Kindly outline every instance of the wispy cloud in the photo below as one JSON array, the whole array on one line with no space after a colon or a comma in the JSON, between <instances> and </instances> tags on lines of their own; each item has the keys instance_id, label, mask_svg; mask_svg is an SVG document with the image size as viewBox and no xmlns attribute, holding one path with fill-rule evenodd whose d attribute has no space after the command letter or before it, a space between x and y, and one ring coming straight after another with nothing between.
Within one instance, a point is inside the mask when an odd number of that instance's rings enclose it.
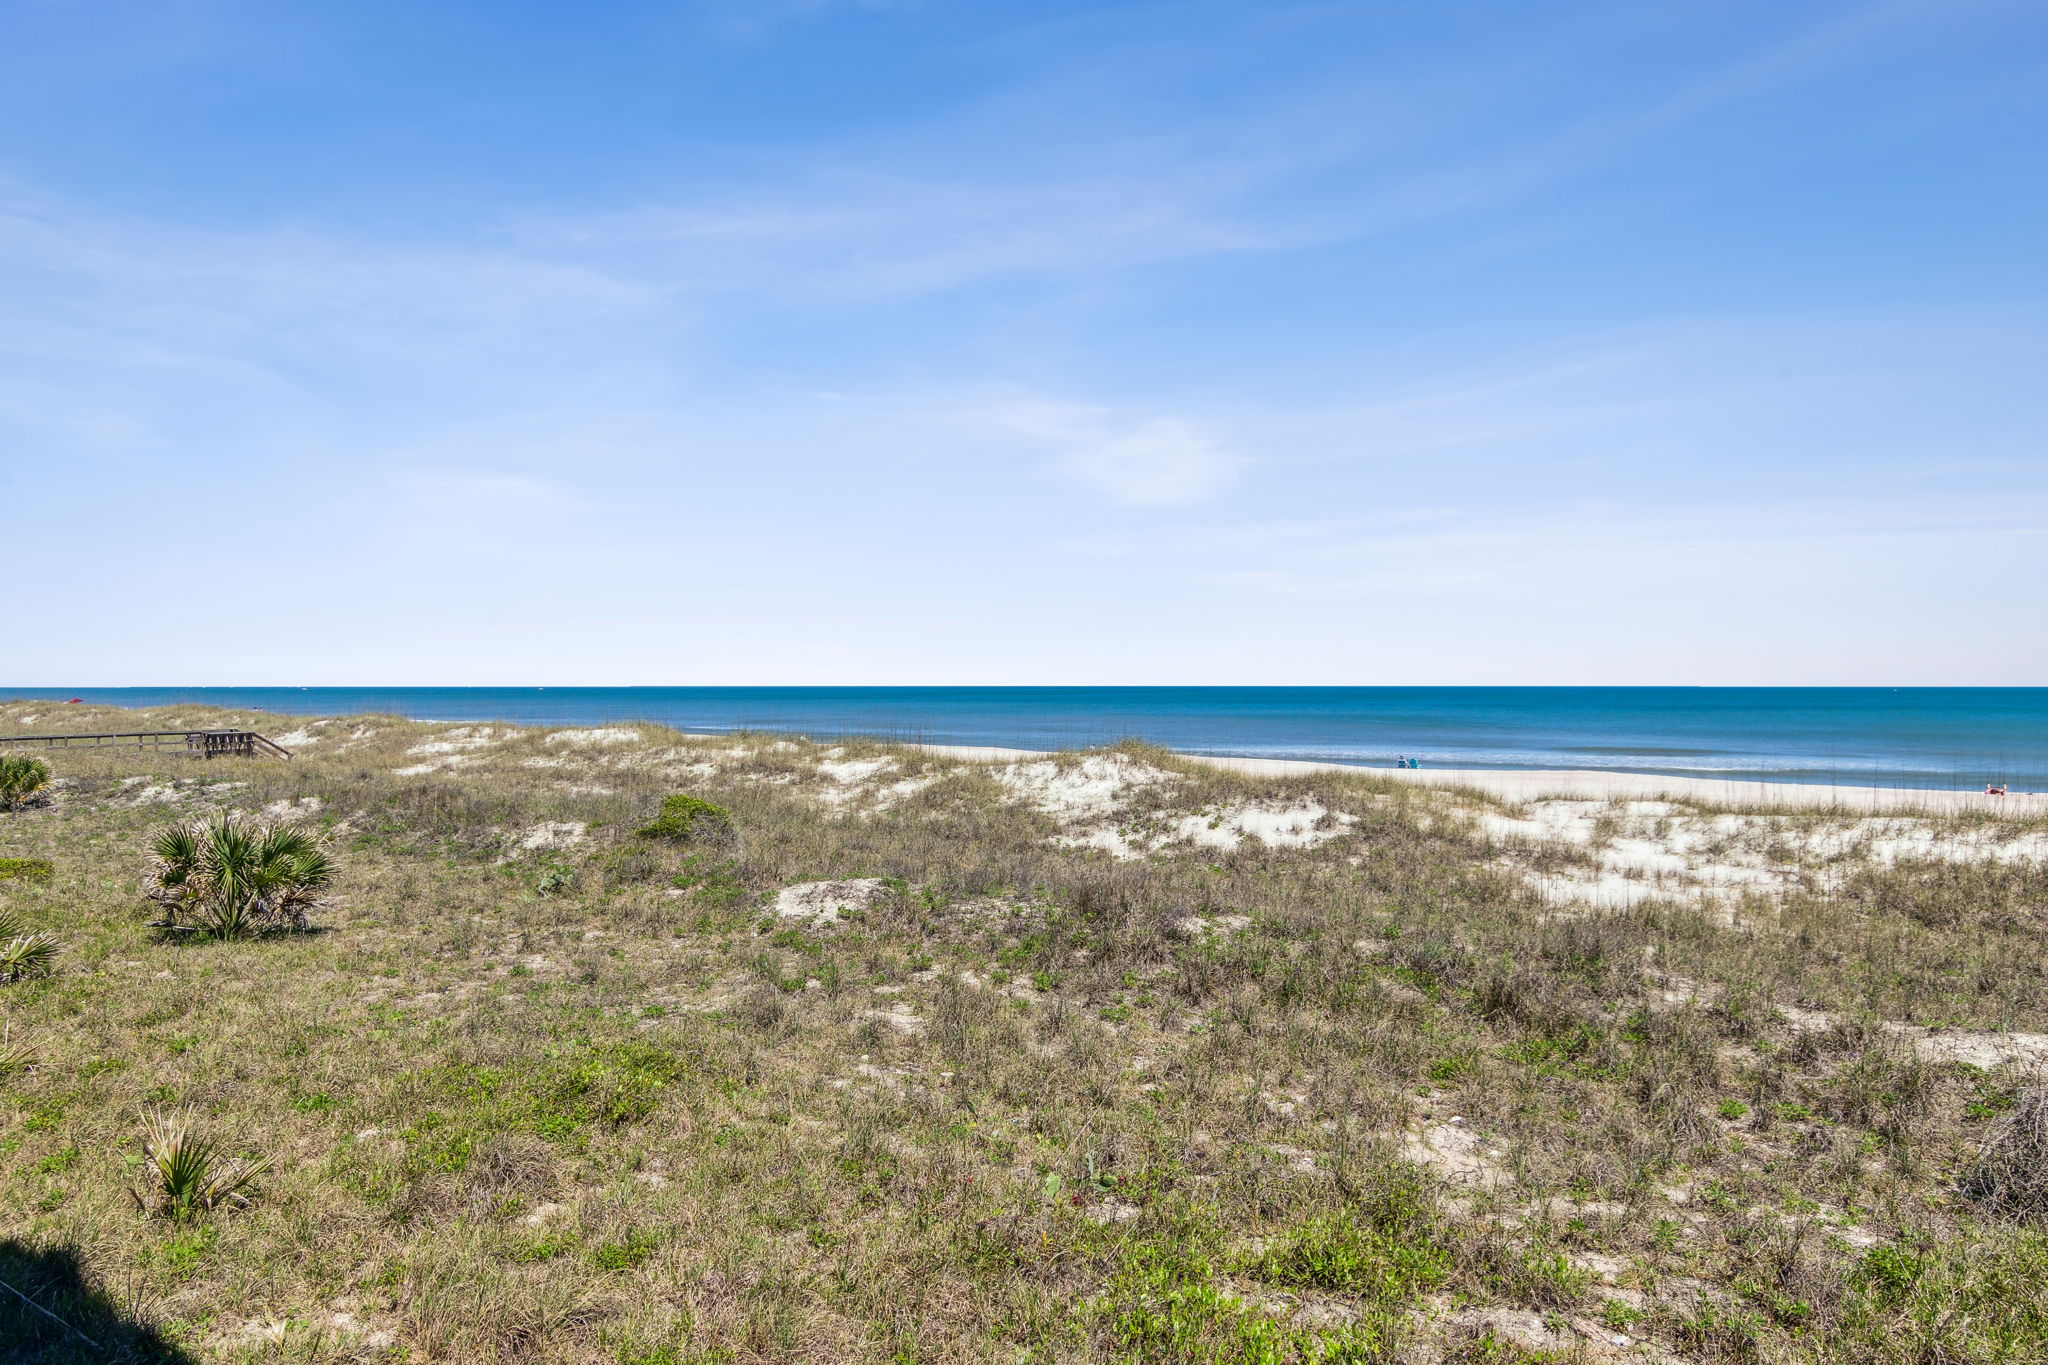
<instances>
[{"instance_id":1,"label":"wispy cloud","mask_svg":"<svg viewBox=\"0 0 2048 1365\"><path fill-rule=\"evenodd\" d=\"M1933 220L1872 225L1841 253L1841 215L1820 211L1747 256L1671 207L1711 199L1737 234L1805 212L1794 196L1712 198L1763 149L1746 105L1839 73L1992 3L1694 7L1598 6L1561 25L1500 7L1483 42L1425 6L1389 27L1374 7L1220 5L1195 24L1167 5L1007 14L952 3L926 25L854 0L727 0L626 25L713 52L735 102L667 105L667 89L619 93L548 63L556 98L589 97L544 146L478 144L476 178L438 198L425 160L394 174L383 158L429 124L460 145L490 99L527 100L543 24L465 67L447 104L423 88L401 117L325 147L342 182L295 201L292 176L243 178L280 144L184 113L243 210L157 187L124 192L119 157L80 173L67 194L0 182L0 473L6 499L105 488L107 543L149 546L163 500L193 487L261 488L294 517L272 546L343 598L451 598L419 628L456 660L513 601L606 602L619 619L713 604L735 632L818 607L843 649L905 633L848 615L886 598L899 626L944 592L1022 602L1095 641L1044 667L1082 677L1113 647L1148 677L1241 670L1240 631L1324 658L1331 678L1374 662L1347 630L1436 632L1496 672L1592 619L1611 634L1661 630L1669 659L1752 638L1745 611L1791 640L1803 611L1787 582L1880 636L2039 613L2017 564L2041 529L2008 509L2041 499L2044 341L2017 256L1993 288L1931 249L1920 274L1835 257L1894 251ZM378 20L339 18L325 76L363 82ZM922 47L872 85L833 66L842 35L888 66L883 34ZM1819 155L1866 137L1849 100L1839 128L1802 128ZM1879 581L1919 607L1909 627L1855 597ZM243 55L202 69L230 87L265 35L255 20ZM1719 156L1703 175L1664 155L1666 138ZM1008 625L982 642L992 679L1020 633ZM271 74L231 93L256 105L282 98ZM231 571L243 540L187 549ZM696 591L705 564L738 565L715 595ZM1220 608L1250 604L1255 622L1209 631ZM1908 568L1969 606L1934 606ZM135 578L149 555L84 571ZM93 58L67 19L69 67ZM1563 676L1563 650L1519 676ZM404 61L446 60L426 34ZM1215 637L1208 663L1173 650ZM1935 112L1971 125L1958 95ZM1945 485L1975 491L1929 512Z\"/></svg>"},{"instance_id":2,"label":"wispy cloud","mask_svg":"<svg viewBox=\"0 0 2048 1365\"><path fill-rule=\"evenodd\" d=\"M1190 257L1283 249L1323 236L1327 228L1271 221L1239 206L1230 186L1189 167L1138 174L1014 180L840 172L802 178L801 186L705 194L697 203L520 224L513 239L542 255L586 255L619 263L638 277L695 294L854 303L925 295L1012 276L1086 276Z\"/></svg>"},{"instance_id":3,"label":"wispy cloud","mask_svg":"<svg viewBox=\"0 0 2048 1365\"><path fill-rule=\"evenodd\" d=\"M1050 467L1066 477L1128 504L1152 506L1193 503L1212 497L1226 487L1245 462L1191 422L1170 415L1133 419L1116 415L1108 409L1041 401L1010 401L978 415L1049 454Z\"/></svg>"},{"instance_id":4,"label":"wispy cloud","mask_svg":"<svg viewBox=\"0 0 2048 1365\"><path fill-rule=\"evenodd\" d=\"M1472 123L1471 101L1487 99L1483 82L1415 73L1358 88L1323 83L1268 92L1262 102L1223 111L1183 108L1171 126L1086 116L1104 92L1049 77L992 94L950 113L943 125L836 139L758 169L753 180L703 181L618 208L526 216L504 227L512 245L542 260L581 261L682 296L855 304L917 297L1020 277L1077 281L1176 261L1294 251L1368 239L1510 204L1624 156L1664 131L1827 72L1873 41L1894 35L1935 12L1920 0L1893 0L1843 10L1687 76L1653 99L1590 101L1573 117L1447 142L1444 126ZM730 11L764 21L857 6L827 0L733 0ZM1124 70L1147 66L1153 53L1133 49L1117 53ZM1586 52L1557 50L1549 59L1560 68L1584 63Z\"/></svg>"}]
</instances>

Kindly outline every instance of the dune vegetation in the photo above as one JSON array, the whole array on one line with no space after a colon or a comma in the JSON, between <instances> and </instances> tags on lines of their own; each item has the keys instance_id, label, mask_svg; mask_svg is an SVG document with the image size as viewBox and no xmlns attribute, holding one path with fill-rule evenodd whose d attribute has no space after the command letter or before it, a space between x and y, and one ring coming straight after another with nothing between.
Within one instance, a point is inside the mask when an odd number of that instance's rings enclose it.
<instances>
[{"instance_id":1,"label":"dune vegetation","mask_svg":"<svg viewBox=\"0 0 2048 1365\"><path fill-rule=\"evenodd\" d=\"M0 938L39 945L0 986L0 1352L31 1360L712 1362L2048 1361L2048 827L2027 821L1499 801L1346 773L1255 780L1135 745L1037 760L979 763L907 747L749 735L690 737L645 724L566 729L0 705L0 733L247 725L293 749L293 760L203 759L175 750L64 750L0 825Z\"/></svg>"}]
</instances>

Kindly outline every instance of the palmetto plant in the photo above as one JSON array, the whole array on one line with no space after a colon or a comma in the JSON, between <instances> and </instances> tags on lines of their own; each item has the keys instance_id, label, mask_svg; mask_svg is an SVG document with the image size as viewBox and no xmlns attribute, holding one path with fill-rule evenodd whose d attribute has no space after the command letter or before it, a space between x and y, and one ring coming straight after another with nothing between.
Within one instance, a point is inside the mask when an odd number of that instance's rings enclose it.
<instances>
[{"instance_id":1,"label":"palmetto plant","mask_svg":"<svg viewBox=\"0 0 2048 1365\"><path fill-rule=\"evenodd\" d=\"M25 755L0 755L0 809L17 809L31 799L49 780L50 768L43 760Z\"/></svg>"},{"instance_id":2,"label":"palmetto plant","mask_svg":"<svg viewBox=\"0 0 2048 1365\"><path fill-rule=\"evenodd\" d=\"M166 827L154 836L148 894L166 910L163 927L183 927L180 916L190 917L191 926L219 938L236 938L273 929L308 929L308 916L335 870L309 833L290 824L265 824L225 814L210 820Z\"/></svg>"},{"instance_id":3,"label":"palmetto plant","mask_svg":"<svg viewBox=\"0 0 2048 1365\"><path fill-rule=\"evenodd\" d=\"M153 1112L143 1118L146 1188L130 1188L131 1197L145 1213L183 1219L224 1206L245 1206L249 1201L247 1188L271 1163L269 1158L251 1160L224 1158L213 1141L193 1132L189 1115Z\"/></svg>"},{"instance_id":4,"label":"palmetto plant","mask_svg":"<svg viewBox=\"0 0 2048 1365\"><path fill-rule=\"evenodd\" d=\"M0 908L0 981L10 982L41 974L50 970L60 943L54 936L44 933L30 933L15 913Z\"/></svg>"}]
</instances>

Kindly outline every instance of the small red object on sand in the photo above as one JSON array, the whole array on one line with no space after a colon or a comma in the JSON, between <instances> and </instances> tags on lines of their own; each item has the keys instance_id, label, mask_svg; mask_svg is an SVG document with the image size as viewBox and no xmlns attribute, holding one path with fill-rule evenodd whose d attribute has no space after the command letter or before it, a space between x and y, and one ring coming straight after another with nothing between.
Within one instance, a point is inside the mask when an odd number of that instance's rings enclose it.
<instances>
[{"instance_id":1,"label":"small red object on sand","mask_svg":"<svg viewBox=\"0 0 2048 1365\"><path fill-rule=\"evenodd\" d=\"M2007 789L2006 785L2000 784L1994 785L1988 783L1985 789L1985 794L1995 796L2002 796L2007 794Z\"/></svg>"},{"instance_id":2,"label":"small red object on sand","mask_svg":"<svg viewBox=\"0 0 2048 1365\"><path fill-rule=\"evenodd\" d=\"M71 698L67 704L81 704L83 699L77 698Z\"/></svg>"}]
</instances>

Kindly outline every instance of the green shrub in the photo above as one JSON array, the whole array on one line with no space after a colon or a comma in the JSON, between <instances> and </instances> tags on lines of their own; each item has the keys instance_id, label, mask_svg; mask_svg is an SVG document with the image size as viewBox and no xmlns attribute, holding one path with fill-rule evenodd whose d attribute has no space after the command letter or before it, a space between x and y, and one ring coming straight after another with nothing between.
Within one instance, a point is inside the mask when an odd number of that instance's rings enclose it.
<instances>
[{"instance_id":1,"label":"green shrub","mask_svg":"<svg viewBox=\"0 0 2048 1365\"><path fill-rule=\"evenodd\" d=\"M738 875L738 865L731 861L710 861L710 855L692 854L682 859L681 871L672 878L670 883L675 889L691 891L695 900L715 908L732 908L748 899L746 885Z\"/></svg>"},{"instance_id":2,"label":"green shrub","mask_svg":"<svg viewBox=\"0 0 2048 1365\"><path fill-rule=\"evenodd\" d=\"M310 834L292 824L267 825L225 814L203 822L165 827L153 839L148 895L165 909L164 928L178 928L180 914L189 915L200 930L216 938L231 939L278 928L308 929L308 914L335 871Z\"/></svg>"},{"instance_id":3,"label":"green shrub","mask_svg":"<svg viewBox=\"0 0 2048 1365\"><path fill-rule=\"evenodd\" d=\"M1442 1285L1453 1267L1450 1253L1423 1234L1377 1228L1347 1209L1312 1221L1295 1230L1283 1246L1268 1252L1257 1264L1258 1277L1272 1283L1340 1291L1392 1306Z\"/></svg>"},{"instance_id":4,"label":"green shrub","mask_svg":"<svg viewBox=\"0 0 2048 1365\"><path fill-rule=\"evenodd\" d=\"M506 1253L508 1259L514 1263L526 1265L544 1263L567 1254L576 1248L578 1240L573 1232L563 1232L543 1236L515 1244Z\"/></svg>"},{"instance_id":5,"label":"green shrub","mask_svg":"<svg viewBox=\"0 0 2048 1365\"><path fill-rule=\"evenodd\" d=\"M1390 1358L1400 1330L1399 1318L1372 1311L1341 1329L1295 1327L1216 1285L1210 1259L1186 1244L1140 1241L1127 1244L1098 1306L1110 1342L1121 1359L1180 1365L1364 1365Z\"/></svg>"},{"instance_id":6,"label":"green shrub","mask_svg":"<svg viewBox=\"0 0 2048 1365\"><path fill-rule=\"evenodd\" d=\"M152 1247L145 1249L142 1256L144 1263L157 1265L175 1279L186 1279L194 1274L218 1241L218 1229L210 1225L182 1229Z\"/></svg>"},{"instance_id":7,"label":"green shrub","mask_svg":"<svg viewBox=\"0 0 2048 1365\"><path fill-rule=\"evenodd\" d=\"M1351 1207L1307 1221L1258 1259L1251 1272L1269 1283L1330 1290L1361 1296L1381 1306L1397 1306L1444 1284L1454 1265L1452 1250L1444 1244L1446 1230L1426 1179L1410 1168L1391 1164L1363 1185Z\"/></svg>"},{"instance_id":8,"label":"green shrub","mask_svg":"<svg viewBox=\"0 0 2048 1365\"><path fill-rule=\"evenodd\" d=\"M651 1257L660 1244L660 1239L651 1232L636 1230L628 1233L621 1241L600 1246L593 1252L592 1261L601 1270L618 1270L634 1268L643 1264Z\"/></svg>"},{"instance_id":9,"label":"green shrub","mask_svg":"<svg viewBox=\"0 0 2048 1365\"><path fill-rule=\"evenodd\" d=\"M0 755L0 809L17 810L35 796L47 783L51 774L48 764L41 759L25 755Z\"/></svg>"},{"instance_id":10,"label":"green shrub","mask_svg":"<svg viewBox=\"0 0 2048 1365\"><path fill-rule=\"evenodd\" d=\"M1873 1247L1849 1270L1842 1322L1834 1331L1844 1359L1940 1361L2038 1361L2041 1342L2048 1341L2048 1236L2019 1229L2003 1237L1966 1223L1956 1236L1897 1247Z\"/></svg>"},{"instance_id":11,"label":"green shrub","mask_svg":"<svg viewBox=\"0 0 2048 1365\"><path fill-rule=\"evenodd\" d=\"M728 809L679 792L666 798L656 819L636 831L638 836L682 842L689 841L719 842L730 838L732 831L731 815Z\"/></svg>"},{"instance_id":12,"label":"green shrub","mask_svg":"<svg viewBox=\"0 0 2048 1365\"><path fill-rule=\"evenodd\" d=\"M48 881L53 874L53 865L48 860L35 858L0 858L0 881L15 879L38 881Z\"/></svg>"}]
</instances>

